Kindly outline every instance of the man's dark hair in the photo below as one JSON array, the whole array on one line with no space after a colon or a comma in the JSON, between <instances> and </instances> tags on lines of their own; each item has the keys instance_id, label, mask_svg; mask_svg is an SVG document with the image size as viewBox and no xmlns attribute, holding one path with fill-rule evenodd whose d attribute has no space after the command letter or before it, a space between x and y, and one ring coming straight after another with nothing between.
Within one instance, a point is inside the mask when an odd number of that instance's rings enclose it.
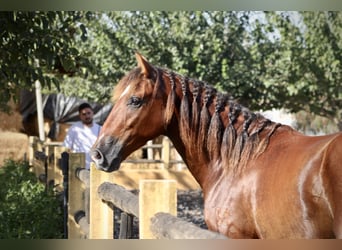
<instances>
[{"instance_id":1,"label":"man's dark hair","mask_svg":"<svg viewBox=\"0 0 342 250\"><path fill-rule=\"evenodd\" d=\"M80 104L80 105L78 109L79 113L80 112L84 109L87 108L91 108L89 109L93 110L90 104L88 103L84 103Z\"/></svg>"}]
</instances>

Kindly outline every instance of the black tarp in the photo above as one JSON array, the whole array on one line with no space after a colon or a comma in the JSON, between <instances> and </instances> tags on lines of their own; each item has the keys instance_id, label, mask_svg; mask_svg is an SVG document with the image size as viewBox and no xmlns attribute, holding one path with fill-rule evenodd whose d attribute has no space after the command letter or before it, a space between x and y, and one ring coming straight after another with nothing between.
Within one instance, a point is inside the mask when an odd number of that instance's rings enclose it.
<instances>
[{"instance_id":1,"label":"black tarp","mask_svg":"<svg viewBox=\"0 0 342 250\"><path fill-rule=\"evenodd\" d=\"M48 137L52 139L55 139L58 133L59 129L58 123L63 123L72 124L79 120L78 108L81 103L87 102L91 105L94 110L94 121L102 126L112 108L112 104L101 105L101 104L86 101L86 100L75 97L68 97L61 94L49 94L47 95L42 95L43 111L44 118L46 118L52 121ZM37 116L36 101L36 97L34 92L23 90L20 94L20 106L19 110L22 116L23 123L28 122L28 119L32 116Z\"/></svg>"}]
</instances>

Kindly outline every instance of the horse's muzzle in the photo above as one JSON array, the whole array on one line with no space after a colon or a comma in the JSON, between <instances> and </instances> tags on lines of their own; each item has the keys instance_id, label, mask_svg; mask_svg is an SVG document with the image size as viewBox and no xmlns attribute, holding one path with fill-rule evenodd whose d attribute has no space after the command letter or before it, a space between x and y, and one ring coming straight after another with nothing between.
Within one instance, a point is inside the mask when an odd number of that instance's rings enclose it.
<instances>
[{"instance_id":1,"label":"horse's muzzle","mask_svg":"<svg viewBox=\"0 0 342 250\"><path fill-rule=\"evenodd\" d=\"M106 143L102 144L100 143L92 148L91 153L92 160L94 161L97 169L100 170L107 172L112 172L119 169L122 160L121 153L122 148L122 144L115 142L117 143L109 143L111 144Z\"/></svg>"}]
</instances>

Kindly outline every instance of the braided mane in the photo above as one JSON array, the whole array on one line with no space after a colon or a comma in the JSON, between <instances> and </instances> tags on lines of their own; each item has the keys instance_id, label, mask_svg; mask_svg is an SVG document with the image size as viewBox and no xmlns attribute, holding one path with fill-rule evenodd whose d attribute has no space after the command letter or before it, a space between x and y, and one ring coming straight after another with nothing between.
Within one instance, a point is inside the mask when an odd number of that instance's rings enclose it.
<instances>
[{"instance_id":1,"label":"braided mane","mask_svg":"<svg viewBox=\"0 0 342 250\"><path fill-rule=\"evenodd\" d=\"M159 75L163 75L168 80L171 87L166 106L165 121L170 122L171 118L174 113L175 109L179 109L179 127L181 139L185 142L190 142L195 143L196 147L194 154L198 154L203 155L210 160L221 161L224 167L236 171L240 171L246 166L247 162L263 153L269 142L270 137L280 125L271 121L260 114L254 113L236 102L227 94L220 93L213 87L201 81L189 78L168 70L157 68ZM182 95L177 98L181 100L178 108L176 103L177 91L180 87ZM263 132L263 136L259 136Z\"/></svg>"}]
</instances>

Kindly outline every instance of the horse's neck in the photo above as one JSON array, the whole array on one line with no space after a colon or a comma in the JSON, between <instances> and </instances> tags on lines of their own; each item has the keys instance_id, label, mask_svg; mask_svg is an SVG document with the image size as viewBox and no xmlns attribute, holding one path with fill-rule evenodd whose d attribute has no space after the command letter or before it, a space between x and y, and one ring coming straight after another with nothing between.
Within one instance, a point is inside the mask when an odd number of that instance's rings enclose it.
<instances>
[{"instance_id":1,"label":"horse's neck","mask_svg":"<svg viewBox=\"0 0 342 250\"><path fill-rule=\"evenodd\" d=\"M210 167L210 161L206 158L204 154L200 155L194 149L194 145L192 145L188 142L190 141L184 142L179 135L178 129L171 129L167 136L169 137L177 151L180 155L187 166L189 170L201 187L202 189L207 183L210 172L211 174Z\"/></svg>"}]
</instances>

